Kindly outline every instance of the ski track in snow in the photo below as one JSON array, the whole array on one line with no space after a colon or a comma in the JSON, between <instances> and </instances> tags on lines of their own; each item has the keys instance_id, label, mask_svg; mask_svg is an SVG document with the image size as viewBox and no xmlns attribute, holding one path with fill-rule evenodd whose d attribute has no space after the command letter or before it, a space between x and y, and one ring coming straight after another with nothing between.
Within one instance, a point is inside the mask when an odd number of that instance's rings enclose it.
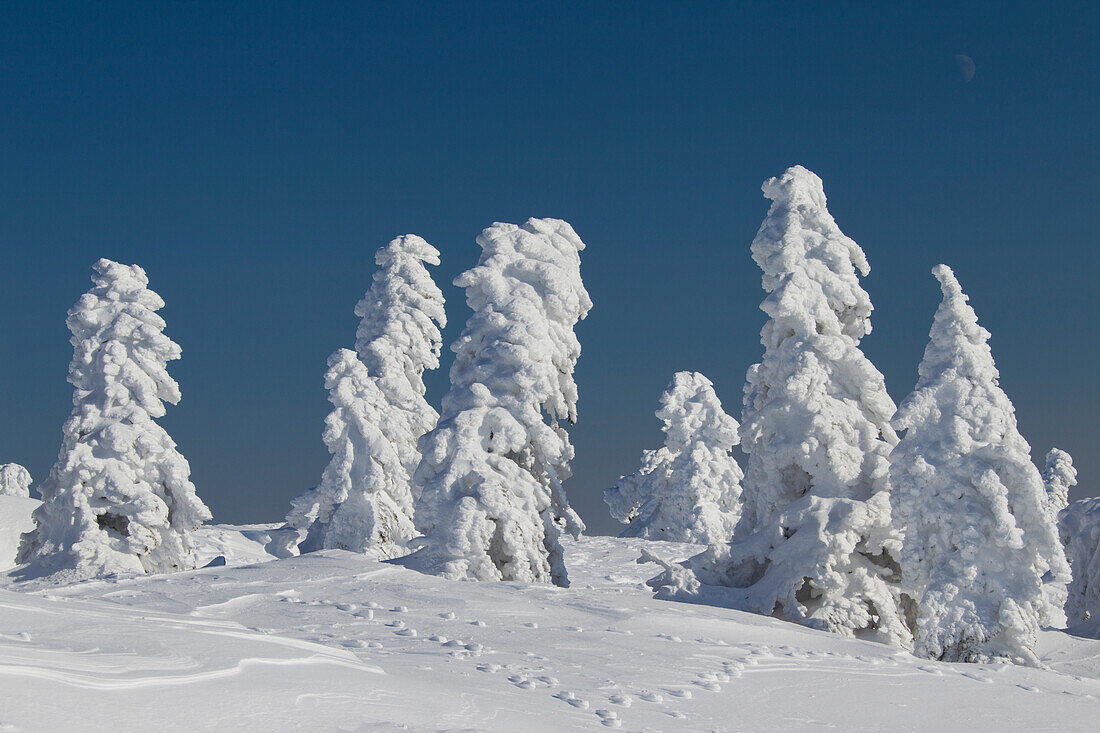
<instances>
[{"instance_id":1,"label":"ski track in snow","mask_svg":"<svg viewBox=\"0 0 1100 733\"><path fill-rule=\"evenodd\" d=\"M0 704L0 722L21 731L55 728L73 720L104 720L103 729L127 730L126 721L88 714L125 704L159 715L167 730L274 729L411 730L545 730L621 728L627 730L764 730L827 727L855 730L931 728L956 729L968 721L1001 721L1008 728L1057 720L1059 730L1091 730L1100 708L1100 644L1046 631L1055 671L980 665L952 665L919 660L891 647L845 639L771 619L733 611L654 600L643 582L656 568L634 564L643 541L590 538L568 545L572 588L446 581L347 553L326 552L264 564L211 568L182 574L60 586L7 585L26 592L0 591L0 685L23 691L15 705ZM696 548L690 545L647 543L668 558L684 557Z\"/></svg>"}]
</instances>

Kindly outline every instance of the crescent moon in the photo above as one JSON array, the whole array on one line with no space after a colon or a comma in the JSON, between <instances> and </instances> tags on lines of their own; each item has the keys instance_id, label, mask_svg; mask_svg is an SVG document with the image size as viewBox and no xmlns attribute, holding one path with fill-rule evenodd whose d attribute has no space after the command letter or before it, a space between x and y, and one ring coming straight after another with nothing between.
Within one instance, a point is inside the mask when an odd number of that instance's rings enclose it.
<instances>
[{"instance_id":1,"label":"crescent moon","mask_svg":"<svg viewBox=\"0 0 1100 733\"><path fill-rule=\"evenodd\" d=\"M958 54L954 56L965 82L971 82L975 75L976 67L974 62L968 55Z\"/></svg>"}]
</instances>

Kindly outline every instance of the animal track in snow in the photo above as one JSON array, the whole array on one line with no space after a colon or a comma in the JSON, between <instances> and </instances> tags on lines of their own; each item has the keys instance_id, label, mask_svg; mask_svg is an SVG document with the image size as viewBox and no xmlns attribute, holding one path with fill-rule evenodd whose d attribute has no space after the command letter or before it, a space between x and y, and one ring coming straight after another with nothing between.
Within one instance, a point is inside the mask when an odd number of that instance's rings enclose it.
<instances>
[{"instance_id":1,"label":"animal track in snow","mask_svg":"<svg viewBox=\"0 0 1100 733\"><path fill-rule=\"evenodd\" d=\"M622 723L618 716L618 713L614 711L603 709L595 710L595 714L600 718L603 725L610 727L621 727Z\"/></svg>"},{"instance_id":2,"label":"animal track in snow","mask_svg":"<svg viewBox=\"0 0 1100 733\"><path fill-rule=\"evenodd\" d=\"M653 703L663 703L664 699L661 694L653 691L646 690L639 693L639 698L645 701Z\"/></svg>"},{"instance_id":3,"label":"animal track in snow","mask_svg":"<svg viewBox=\"0 0 1100 733\"><path fill-rule=\"evenodd\" d=\"M623 707L629 707L632 705L633 699L628 695L617 693L609 696L608 700L613 704L619 705Z\"/></svg>"},{"instance_id":4,"label":"animal track in snow","mask_svg":"<svg viewBox=\"0 0 1100 733\"><path fill-rule=\"evenodd\" d=\"M562 691L552 696L565 702L578 709L589 709L589 701L576 697L572 691Z\"/></svg>"}]
</instances>

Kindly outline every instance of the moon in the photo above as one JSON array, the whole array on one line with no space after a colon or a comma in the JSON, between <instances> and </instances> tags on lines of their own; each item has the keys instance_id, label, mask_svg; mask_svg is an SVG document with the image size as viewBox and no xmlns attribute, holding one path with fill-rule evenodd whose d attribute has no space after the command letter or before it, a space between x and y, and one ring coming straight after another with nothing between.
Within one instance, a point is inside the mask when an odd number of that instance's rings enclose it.
<instances>
[{"instance_id":1,"label":"moon","mask_svg":"<svg viewBox=\"0 0 1100 733\"><path fill-rule=\"evenodd\" d=\"M975 75L976 67L974 62L969 56L962 54L956 54L954 57L965 82L971 82Z\"/></svg>"}]
</instances>

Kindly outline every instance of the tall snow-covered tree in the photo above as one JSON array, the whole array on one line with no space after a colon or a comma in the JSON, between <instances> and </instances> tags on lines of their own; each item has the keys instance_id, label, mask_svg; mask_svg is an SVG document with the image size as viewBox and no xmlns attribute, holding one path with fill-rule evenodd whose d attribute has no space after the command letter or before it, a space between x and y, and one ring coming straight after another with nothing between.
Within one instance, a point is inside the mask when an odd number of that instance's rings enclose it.
<instances>
[{"instance_id":1,"label":"tall snow-covered tree","mask_svg":"<svg viewBox=\"0 0 1100 733\"><path fill-rule=\"evenodd\" d=\"M1057 448L1052 448L1047 455L1042 476L1046 492L1046 499L1047 511L1054 523L1058 524L1060 513L1069 505L1069 490L1077 484L1077 472L1073 465L1070 454Z\"/></svg>"},{"instance_id":2,"label":"tall snow-covered tree","mask_svg":"<svg viewBox=\"0 0 1100 733\"><path fill-rule=\"evenodd\" d=\"M933 269L944 297L936 313L914 391L903 402L894 420L895 429L908 431L893 453L890 473L895 519L905 530L902 563L904 588L919 603L915 633L915 654L933 659L978 662L998 659L1022 663L1037 663L1033 649L1040 624L1065 625L1061 609L1070 572L1047 507L1046 491L1027 444L1018 431L1013 405L998 384L999 376L988 344L989 332L982 328L951 270L941 264Z\"/></svg>"},{"instance_id":3,"label":"tall snow-covered tree","mask_svg":"<svg viewBox=\"0 0 1100 733\"><path fill-rule=\"evenodd\" d=\"M416 534L412 519L415 498L410 479L420 459L417 440L435 425L438 415L425 399L424 371L438 368L442 342L440 329L445 325L444 298L424 265L439 265L439 252L419 236L403 235L377 251L373 284L354 310L361 320L357 333L356 352L340 348L329 358L325 381L334 409L326 420L323 438L332 456L319 485L294 500L286 522L304 535L298 543L298 550L341 549L390 558L405 554L407 542Z\"/></svg>"},{"instance_id":4,"label":"tall snow-covered tree","mask_svg":"<svg viewBox=\"0 0 1100 733\"><path fill-rule=\"evenodd\" d=\"M29 497L32 480L30 473L25 467L14 463L0 465L0 495L6 495L24 497Z\"/></svg>"},{"instance_id":5,"label":"tall snow-covered tree","mask_svg":"<svg viewBox=\"0 0 1100 733\"><path fill-rule=\"evenodd\" d=\"M1062 513L1059 525L1059 533L1072 569L1072 579L1068 587L1068 598L1064 606L1069 625L1076 625L1100 617L1100 497L1072 502Z\"/></svg>"},{"instance_id":6,"label":"tall snow-covered tree","mask_svg":"<svg viewBox=\"0 0 1100 733\"><path fill-rule=\"evenodd\" d=\"M821 178L799 165L764 183L763 192L773 203L752 244L753 259L763 270L763 286L768 295L760 307L770 318L762 330L763 360L748 369L740 434L742 448L748 453L742 496L742 513L731 543L715 546L678 566L665 565L665 572L650 581L660 597L725 605L777 616L816 628L904 645L911 637L899 605L896 552L899 542L890 520L888 455L898 439L889 422L896 408L885 389L884 378L859 349L860 339L870 332L871 301L857 279L870 271L863 250L840 230L827 209Z\"/></svg>"},{"instance_id":7,"label":"tall snow-covered tree","mask_svg":"<svg viewBox=\"0 0 1100 733\"><path fill-rule=\"evenodd\" d=\"M629 525L620 536L711 544L729 540L739 515L742 471L730 452L739 441L737 421L725 413L710 381L698 372L677 372L662 395L656 415L662 422L666 438L663 448L644 451L641 468L632 474L622 477L614 487L605 490L604 496L614 518Z\"/></svg>"},{"instance_id":8,"label":"tall snow-covered tree","mask_svg":"<svg viewBox=\"0 0 1100 733\"><path fill-rule=\"evenodd\" d=\"M457 277L454 284L466 289L467 302L473 312L453 349L457 355L450 372L451 388L444 398L439 424L421 440L423 458L414 478L423 489L416 510L416 526L426 537L426 545L411 559L415 567L452 578L568 583L560 537L562 530L577 536L585 527L568 503L562 484L570 475L569 462L575 453L561 421L576 422L577 389L572 374L581 349L573 328L592 306L580 276L580 252L585 245L567 222L554 219L531 219L521 226L497 223L482 232L477 240L483 251L478 265Z\"/></svg>"},{"instance_id":9,"label":"tall snow-covered tree","mask_svg":"<svg viewBox=\"0 0 1100 733\"><path fill-rule=\"evenodd\" d=\"M180 398L179 385L167 374L167 362L180 358L181 348L163 333L165 322L157 313L165 302L149 288L144 269L102 259L94 264L93 287L69 310L67 322L74 351L68 378L75 388L73 414L63 427L63 441L56 464L39 488L44 503L33 513L36 528L23 536L19 558L22 563L33 563L40 571L77 579L117 573L149 573L185 570L195 566L191 532L211 516L189 478L189 466L166 431L154 421L165 414L165 403L176 404Z\"/></svg>"}]
</instances>

